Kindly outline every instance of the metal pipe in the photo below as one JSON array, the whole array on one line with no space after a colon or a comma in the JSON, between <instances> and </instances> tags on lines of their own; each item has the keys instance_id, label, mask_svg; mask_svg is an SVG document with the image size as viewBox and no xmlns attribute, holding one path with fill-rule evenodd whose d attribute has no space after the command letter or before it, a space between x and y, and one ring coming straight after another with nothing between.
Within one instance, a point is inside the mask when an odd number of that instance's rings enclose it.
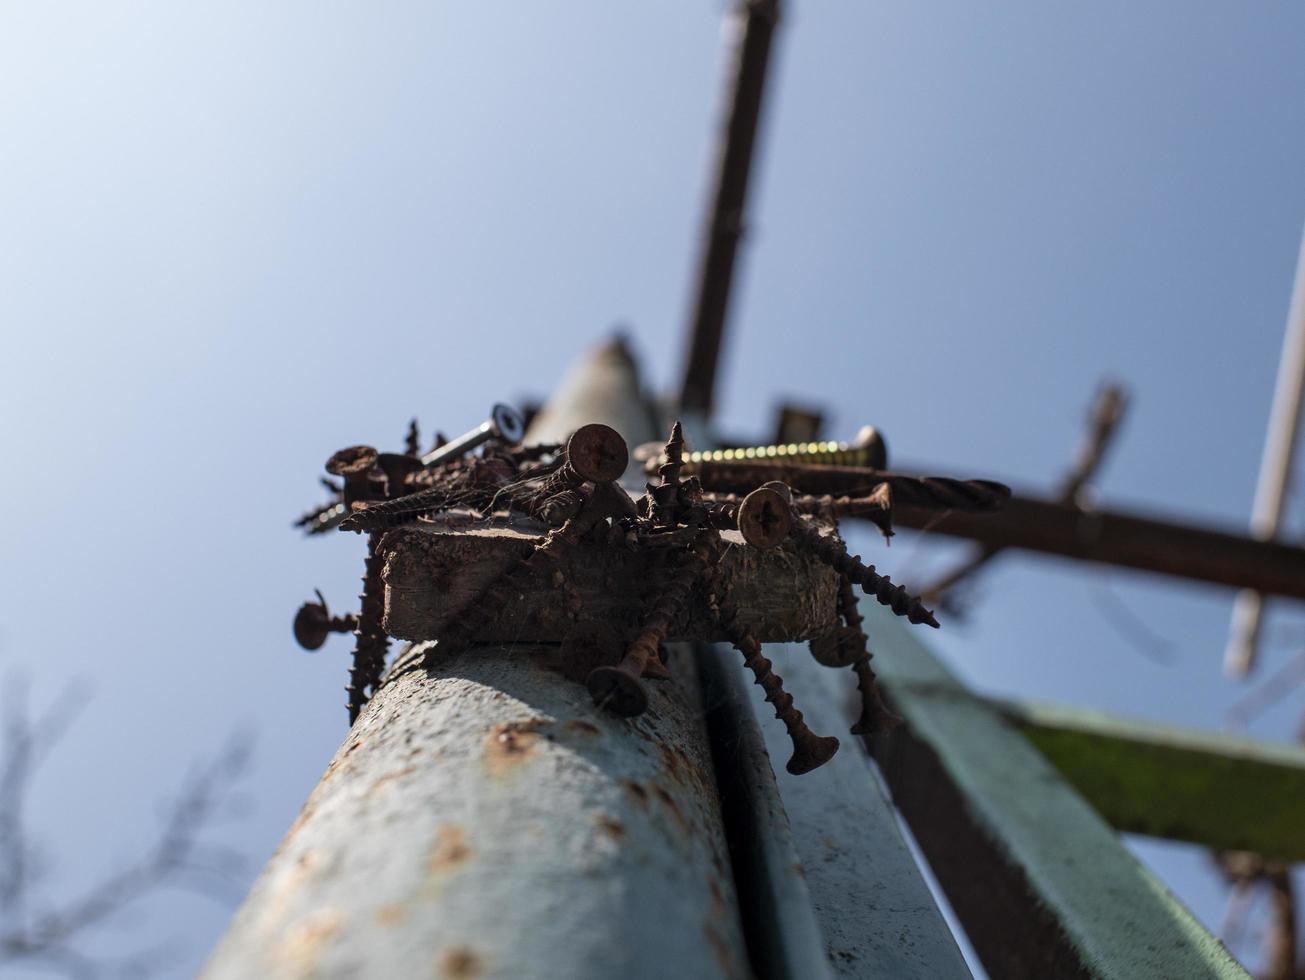
<instances>
[{"instance_id":1,"label":"metal pipe","mask_svg":"<svg viewBox=\"0 0 1305 980\"><path fill-rule=\"evenodd\" d=\"M528 644L485 645L433 658L393 678L374 695L244 904L202 974L211 980L251 977L544 976L602 980L613 976L669 975L711 980L750 974L696 675L690 661L670 663L673 680L651 686L652 709L633 722L612 715L593 706L585 687L554 672L543 649ZM617 385L608 350L589 360L592 380L607 392L608 412L628 419L627 439L645 441L654 436L631 363ZM563 403L554 404L534 431L540 439L570 431L591 420L589 410L603 399L585 384L583 369ZM409 658L429 657L432 644L416 645Z\"/></svg>"},{"instance_id":2,"label":"metal pipe","mask_svg":"<svg viewBox=\"0 0 1305 980\"><path fill-rule=\"evenodd\" d=\"M1251 519L1251 536L1267 541L1273 540L1278 532L1291 480L1292 461L1297 440L1305 380L1305 240L1303 236L1300 250L1266 439ZM1224 664L1227 674L1243 678L1252 670L1256 661L1264 598L1262 593L1244 589L1235 600Z\"/></svg>"}]
</instances>

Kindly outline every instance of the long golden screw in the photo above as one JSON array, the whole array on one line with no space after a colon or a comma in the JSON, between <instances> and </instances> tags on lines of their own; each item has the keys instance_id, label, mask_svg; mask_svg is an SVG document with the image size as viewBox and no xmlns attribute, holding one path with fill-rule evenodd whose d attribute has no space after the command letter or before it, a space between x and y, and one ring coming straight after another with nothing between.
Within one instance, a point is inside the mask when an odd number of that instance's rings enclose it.
<instances>
[{"instance_id":1,"label":"long golden screw","mask_svg":"<svg viewBox=\"0 0 1305 980\"><path fill-rule=\"evenodd\" d=\"M762 461L785 462L804 465L829 465L852 466L882 469L887 465L886 447L880 434L871 426L864 426L853 443L829 441L807 442L732 448L692 452L684 455L683 462L687 472L691 473L695 464L706 463L753 462ZM663 457L649 461L649 470L666 461Z\"/></svg>"}]
</instances>

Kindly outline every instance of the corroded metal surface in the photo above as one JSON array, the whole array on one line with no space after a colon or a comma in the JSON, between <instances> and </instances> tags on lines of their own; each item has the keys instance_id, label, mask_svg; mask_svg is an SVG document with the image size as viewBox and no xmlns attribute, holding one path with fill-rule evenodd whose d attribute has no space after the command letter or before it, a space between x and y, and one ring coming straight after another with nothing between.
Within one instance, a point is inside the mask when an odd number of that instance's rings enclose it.
<instances>
[{"instance_id":1,"label":"corroded metal surface","mask_svg":"<svg viewBox=\"0 0 1305 980\"><path fill-rule=\"evenodd\" d=\"M690 678L653 685L650 710L629 721L595 709L584 689L546 671L527 647L472 650L441 663L439 677L420 670L404 673L374 696L204 970L207 978L311 977L741 977L749 975L696 687Z\"/></svg>"},{"instance_id":2,"label":"corroded metal surface","mask_svg":"<svg viewBox=\"0 0 1305 980\"><path fill-rule=\"evenodd\" d=\"M539 534L518 528L469 528L450 533L431 525L412 525L389 532L381 544L386 556L386 627L393 636L414 640L435 639L448 617L468 604L505 569L528 555ZM588 547L560 557L555 566L523 579L517 597L478 639L486 641L510 641L524 636L536 641L561 641L573 630L582 609L586 618L600 619L631 637L638 629L641 610L628 596L642 592L648 571L648 555L602 547ZM727 546L720 570L739 603L749 609L750 622L762 641L808 639L833 629L838 576L818 561L785 548L768 551L743 547L737 532L722 532ZM696 595L673 624L671 638L726 638L715 624L704 595ZM558 589L553 573L559 573L566 587Z\"/></svg>"}]
</instances>

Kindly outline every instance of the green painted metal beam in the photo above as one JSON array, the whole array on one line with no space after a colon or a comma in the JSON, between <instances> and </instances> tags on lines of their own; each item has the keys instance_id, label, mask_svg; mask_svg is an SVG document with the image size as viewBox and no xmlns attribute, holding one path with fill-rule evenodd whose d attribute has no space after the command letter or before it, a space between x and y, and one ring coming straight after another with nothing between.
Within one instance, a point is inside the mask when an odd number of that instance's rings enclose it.
<instances>
[{"instance_id":1,"label":"green painted metal beam","mask_svg":"<svg viewBox=\"0 0 1305 980\"><path fill-rule=\"evenodd\" d=\"M1089 710L1003 701L991 703L1006 719L1015 725L1114 828L1123 831L1202 844L1218 849L1248 850L1287 861L1305 861L1305 749L1117 718Z\"/></svg>"},{"instance_id":2,"label":"green painted metal beam","mask_svg":"<svg viewBox=\"0 0 1305 980\"><path fill-rule=\"evenodd\" d=\"M1051 764L996 708L971 694L896 618L863 602L875 654L874 665L888 697L907 724L874 740L873 750L896 801L990 975L1006 978L1117 978L1123 980L1158 978L1248 978L1248 974L1182 904L1122 846L1115 832Z\"/></svg>"}]
</instances>

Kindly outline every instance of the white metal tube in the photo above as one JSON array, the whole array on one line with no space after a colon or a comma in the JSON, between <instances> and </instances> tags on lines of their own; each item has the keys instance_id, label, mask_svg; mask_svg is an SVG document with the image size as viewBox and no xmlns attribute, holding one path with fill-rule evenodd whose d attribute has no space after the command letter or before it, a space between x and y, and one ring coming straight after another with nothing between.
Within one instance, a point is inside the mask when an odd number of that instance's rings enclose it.
<instances>
[{"instance_id":1,"label":"white metal tube","mask_svg":"<svg viewBox=\"0 0 1305 980\"><path fill-rule=\"evenodd\" d=\"M1264 541L1277 537L1290 485L1292 464L1297 439L1305 380L1305 240L1303 236L1297 267L1251 521L1251 534ZM1263 607L1263 596L1251 590L1242 590L1235 599L1228 647L1225 654L1225 671L1233 676L1245 677L1255 665Z\"/></svg>"}]
</instances>

